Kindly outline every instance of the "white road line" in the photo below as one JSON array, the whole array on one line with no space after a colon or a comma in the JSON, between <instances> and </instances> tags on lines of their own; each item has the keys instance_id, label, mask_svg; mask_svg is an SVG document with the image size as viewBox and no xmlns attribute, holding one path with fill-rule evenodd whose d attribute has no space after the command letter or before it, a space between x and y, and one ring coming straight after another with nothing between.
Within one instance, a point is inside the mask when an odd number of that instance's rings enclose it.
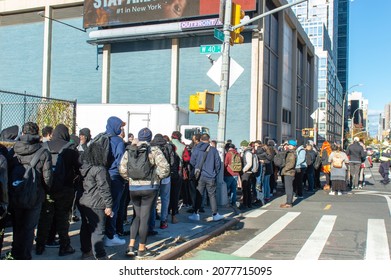
<instances>
[{"instance_id":1,"label":"white road line","mask_svg":"<svg viewBox=\"0 0 391 280\"><path fill-rule=\"evenodd\" d=\"M297 255L295 260L318 260L321 253L334 226L337 216L333 215L324 215L321 219L313 232Z\"/></svg>"},{"instance_id":2,"label":"white road line","mask_svg":"<svg viewBox=\"0 0 391 280\"><path fill-rule=\"evenodd\" d=\"M390 255L385 223L383 219L368 219L367 238L367 244L365 258L367 260L390 260Z\"/></svg>"},{"instance_id":3,"label":"white road line","mask_svg":"<svg viewBox=\"0 0 391 280\"><path fill-rule=\"evenodd\" d=\"M388 207L390 215L391 217L391 200L389 196L384 196L387 202Z\"/></svg>"},{"instance_id":4,"label":"white road line","mask_svg":"<svg viewBox=\"0 0 391 280\"><path fill-rule=\"evenodd\" d=\"M231 254L233 255L243 257L250 257L256 252L260 249L270 240L276 235L280 232L291 222L298 216L300 215L300 212L288 212L278 220L275 222L265 230L250 240L244 245L236 251Z\"/></svg>"},{"instance_id":5,"label":"white road line","mask_svg":"<svg viewBox=\"0 0 391 280\"><path fill-rule=\"evenodd\" d=\"M255 218L260 216L269 210L256 209L258 210L254 210L245 214L245 217L248 218Z\"/></svg>"}]
</instances>

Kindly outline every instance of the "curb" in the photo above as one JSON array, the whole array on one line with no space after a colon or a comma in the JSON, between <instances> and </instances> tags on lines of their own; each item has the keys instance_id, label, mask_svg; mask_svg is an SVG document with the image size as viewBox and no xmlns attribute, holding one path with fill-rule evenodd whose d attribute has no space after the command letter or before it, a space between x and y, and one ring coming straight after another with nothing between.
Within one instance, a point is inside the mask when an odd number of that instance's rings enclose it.
<instances>
[{"instance_id":1,"label":"curb","mask_svg":"<svg viewBox=\"0 0 391 280\"><path fill-rule=\"evenodd\" d=\"M189 241L175 248L171 251L161 255L157 256L154 260L175 260L189 251L192 250L208 240L218 235L237 224L240 220L238 218L234 218L229 221L216 229L212 231L208 234L202 236Z\"/></svg>"}]
</instances>

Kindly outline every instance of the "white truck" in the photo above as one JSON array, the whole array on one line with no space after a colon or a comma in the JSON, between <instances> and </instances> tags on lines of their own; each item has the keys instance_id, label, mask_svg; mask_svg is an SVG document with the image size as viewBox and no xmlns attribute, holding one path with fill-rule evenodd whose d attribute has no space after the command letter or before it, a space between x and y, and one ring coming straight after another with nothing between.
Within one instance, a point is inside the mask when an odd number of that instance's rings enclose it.
<instances>
[{"instance_id":1,"label":"white truck","mask_svg":"<svg viewBox=\"0 0 391 280\"><path fill-rule=\"evenodd\" d=\"M177 105L171 104L112 104L77 104L76 109L76 131L86 127L90 129L92 137L106 130L107 119L112 116L116 116L126 123L125 130L125 140L127 140L128 133L133 133L136 139L139 130L147 126L155 134L159 133L170 137L173 131L180 131L182 135L182 141L186 144L190 144L192 136L197 133L209 133L209 128L199 125L189 125L189 112Z\"/></svg>"}]
</instances>

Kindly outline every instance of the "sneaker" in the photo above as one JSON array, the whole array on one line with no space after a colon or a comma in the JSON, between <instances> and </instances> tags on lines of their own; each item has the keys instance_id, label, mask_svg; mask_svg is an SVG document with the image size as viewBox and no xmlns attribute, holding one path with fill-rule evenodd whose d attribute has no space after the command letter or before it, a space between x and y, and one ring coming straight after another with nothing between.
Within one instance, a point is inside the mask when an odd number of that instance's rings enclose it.
<instances>
[{"instance_id":1,"label":"sneaker","mask_svg":"<svg viewBox=\"0 0 391 280\"><path fill-rule=\"evenodd\" d=\"M130 257L134 257L136 256L136 252L133 246L128 246L128 248L126 252L126 256Z\"/></svg>"},{"instance_id":2,"label":"sneaker","mask_svg":"<svg viewBox=\"0 0 391 280\"><path fill-rule=\"evenodd\" d=\"M167 221L161 221L160 224L160 229L165 229L169 226L168 225Z\"/></svg>"},{"instance_id":3,"label":"sneaker","mask_svg":"<svg viewBox=\"0 0 391 280\"><path fill-rule=\"evenodd\" d=\"M338 191L337 195L342 195L342 192L340 191Z\"/></svg>"},{"instance_id":4,"label":"sneaker","mask_svg":"<svg viewBox=\"0 0 391 280\"><path fill-rule=\"evenodd\" d=\"M49 241L46 243L46 247L51 248L59 248L60 246L60 245L59 241L55 240L53 241Z\"/></svg>"},{"instance_id":5,"label":"sneaker","mask_svg":"<svg viewBox=\"0 0 391 280\"><path fill-rule=\"evenodd\" d=\"M15 260L15 259L12 254L10 250L9 253L8 251L2 259L3 260Z\"/></svg>"},{"instance_id":6,"label":"sneaker","mask_svg":"<svg viewBox=\"0 0 391 280\"><path fill-rule=\"evenodd\" d=\"M137 257L135 258L144 258L151 255L151 252L150 251L146 249L147 250L140 251L140 249L137 253Z\"/></svg>"},{"instance_id":7,"label":"sneaker","mask_svg":"<svg viewBox=\"0 0 391 280\"><path fill-rule=\"evenodd\" d=\"M191 214L193 215L188 216L189 219L195 221L200 221L200 215L196 213Z\"/></svg>"},{"instance_id":8,"label":"sneaker","mask_svg":"<svg viewBox=\"0 0 391 280\"><path fill-rule=\"evenodd\" d=\"M218 221L224 219L224 216L223 216L218 213L216 213L216 214L212 216L213 220L214 221Z\"/></svg>"},{"instance_id":9,"label":"sneaker","mask_svg":"<svg viewBox=\"0 0 391 280\"><path fill-rule=\"evenodd\" d=\"M75 253L75 249L70 245L68 245L64 247L60 247L59 252L59 256L64 256L69 255Z\"/></svg>"},{"instance_id":10,"label":"sneaker","mask_svg":"<svg viewBox=\"0 0 391 280\"><path fill-rule=\"evenodd\" d=\"M330 195L335 195L335 192L334 191L330 191L329 194Z\"/></svg>"},{"instance_id":11,"label":"sneaker","mask_svg":"<svg viewBox=\"0 0 391 280\"><path fill-rule=\"evenodd\" d=\"M105 235L104 241L104 245L107 247L122 245L124 245L126 241L124 239L120 239L118 236L118 235L115 234L112 239L111 239L106 236Z\"/></svg>"}]
</instances>

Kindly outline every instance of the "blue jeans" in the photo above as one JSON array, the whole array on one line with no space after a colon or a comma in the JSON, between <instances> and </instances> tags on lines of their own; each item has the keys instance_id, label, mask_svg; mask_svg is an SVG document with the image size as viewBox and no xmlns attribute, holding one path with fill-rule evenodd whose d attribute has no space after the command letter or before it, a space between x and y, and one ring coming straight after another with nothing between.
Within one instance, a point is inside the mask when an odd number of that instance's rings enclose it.
<instances>
[{"instance_id":1,"label":"blue jeans","mask_svg":"<svg viewBox=\"0 0 391 280\"><path fill-rule=\"evenodd\" d=\"M263 190L264 198L266 199L270 198L270 176L272 175L264 175L263 182L263 187L262 192Z\"/></svg>"},{"instance_id":2,"label":"blue jeans","mask_svg":"<svg viewBox=\"0 0 391 280\"><path fill-rule=\"evenodd\" d=\"M224 176L224 180L227 186L227 192L230 193L230 197L231 205L234 206L236 205L237 197L237 188L238 176Z\"/></svg>"},{"instance_id":3,"label":"blue jeans","mask_svg":"<svg viewBox=\"0 0 391 280\"><path fill-rule=\"evenodd\" d=\"M313 167L314 166L311 166L307 168L307 173L308 187L308 191L312 192L314 191L315 181L315 171Z\"/></svg>"},{"instance_id":4,"label":"blue jeans","mask_svg":"<svg viewBox=\"0 0 391 280\"><path fill-rule=\"evenodd\" d=\"M170 202L170 197L171 181L166 184L161 184L160 187L161 208L161 221L167 221L169 204ZM152 217L152 212L151 215Z\"/></svg>"},{"instance_id":5,"label":"blue jeans","mask_svg":"<svg viewBox=\"0 0 391 280\"><path fill-rule=\"evenodd\" d=\"M105 232L106 236L110 239L112 239L116 233L117 227L116 227L118 212L120 209L121 200L123 193L126 189L124 186L124 182L122 178L118 176L119 177L111 178L111 191L112 199L113 203L112 208L114 215L113 217L107 217L106 220Z\"/></svg>"}]
</instances>

